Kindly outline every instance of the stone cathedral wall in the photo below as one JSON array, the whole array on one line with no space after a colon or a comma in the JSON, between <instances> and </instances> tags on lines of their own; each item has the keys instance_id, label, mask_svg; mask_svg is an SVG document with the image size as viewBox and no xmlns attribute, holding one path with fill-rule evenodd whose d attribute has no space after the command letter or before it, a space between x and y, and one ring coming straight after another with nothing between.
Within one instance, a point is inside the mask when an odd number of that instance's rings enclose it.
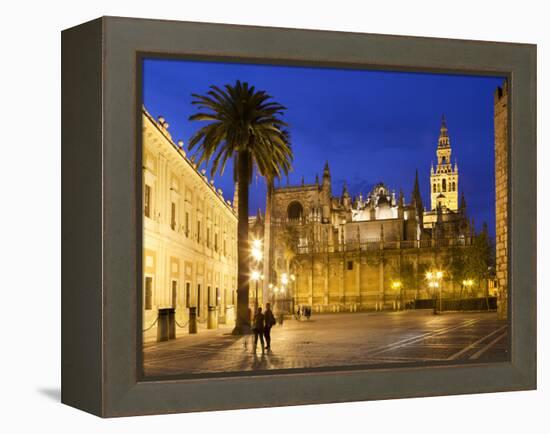
<instances>
[{"instance_id":1,"label":"stone cathedral wall","mask_svg":"<svg viewBox=\"0 0 550 434\"><path fill-rule=\"evenodd\" d=\"M427 270L431 269L437 264L446 260L446 249L424 248L414 248L412 249L400 249L378 252L334 252L298 255L295 259L297 280L294 288L289 288L294 292L296 305L312 305L315 312L335 312L381 310L394 310L406 307L407 303L412 302L416 299L427 299L433 297L433 291L428 288L424 275ZM461 287L460 283L445 279L442 288L443 298L456 296ZM396 281L402 282L402 289L397 289L391 284Z\"/></svg>"}]
</instances>

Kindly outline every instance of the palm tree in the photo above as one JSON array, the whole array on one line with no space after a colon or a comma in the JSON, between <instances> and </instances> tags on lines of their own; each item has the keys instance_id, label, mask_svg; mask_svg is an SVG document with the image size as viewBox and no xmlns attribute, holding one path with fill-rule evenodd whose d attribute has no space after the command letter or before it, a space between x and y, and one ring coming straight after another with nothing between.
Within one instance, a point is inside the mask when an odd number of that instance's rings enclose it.
<instances>
[{"instance_id":1,"label":"palm tree","mask_svg":"<svg viewBox=\"0 0 550 434\"><path fill-rule=\"evenodd\" d=\"M192 104L198 106L199 112L189 117L190 120L205 121L209 123L198 130L189 141L189 149L193 150L196 146L197 164L211 163L211 176L217 172L223 175L227 162L232 158L234 168L233 175L238 191L238 235L237 319L234 334L246 333L250 328L250 317L248 304L250 271L250 253L248 235L248 211L249 187L254 170L266 178L268 185L272 185L273 180L288 174L292 167L293 154L291 149L287 124L280 118L286 108L274 101L270 95L244 82L237 81L235 85L225 85L223 89L213 85L205 95L192 94L193 98Z\"/></svg>"}]
</instances>

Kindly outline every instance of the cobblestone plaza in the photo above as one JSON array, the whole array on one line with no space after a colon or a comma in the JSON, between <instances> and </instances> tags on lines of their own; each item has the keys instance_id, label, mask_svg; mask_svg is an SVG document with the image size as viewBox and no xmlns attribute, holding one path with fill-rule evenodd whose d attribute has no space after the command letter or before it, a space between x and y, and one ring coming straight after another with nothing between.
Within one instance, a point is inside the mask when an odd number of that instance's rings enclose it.
<instances>
[{"instance_id":1,"label":"cobblestone plaza","mask_svg":"<svg viewBox=\"0 0 550 434\"><path fill-rule=\"evenodd\" d=\"M310 321L290 319L272 329L272 350L263 354L259 345L254 353L251 337L233 336L229 327L201 331L195 335L188 335L171 341L145 344L144 349L144 374L150 376L215 373L228 373L240 371L251 371L369 365L395 365L415 363L440 363L472 361L503 361L507 359L507 322L498 319L496 313L451 313L436 315L427 310L389 313L347 313L313 315Z\"/></svg>"}]
</instances>

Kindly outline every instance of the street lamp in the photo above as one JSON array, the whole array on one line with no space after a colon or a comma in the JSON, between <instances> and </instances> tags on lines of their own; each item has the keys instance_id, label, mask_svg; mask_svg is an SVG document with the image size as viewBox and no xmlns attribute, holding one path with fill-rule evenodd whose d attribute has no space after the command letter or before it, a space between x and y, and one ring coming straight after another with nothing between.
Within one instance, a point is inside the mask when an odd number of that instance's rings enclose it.
<instances>
[{"instance_id":1,"label":"street lamp","mask_svg":"<svg viewBox=\"0 0 550 434\"><path fill-rule=\"evenodd\" d=\"M261 262L263 258L262 245L262 241L258 239L254 239L252 243L251 255L254 259L257 262Z\"/></svg>"},{"instance_id":2,"label":"street lamp","mask_svg":"<svg viewBox=\"0 0 550 434\"><path fill-rule=\"evenodd\" d=\"M467 279L462 281L462 284L470 290L474 283L473 279Z\"/></svg>"},{"instance_id":3,"label":"street lamp","mask_svg":"<svg viewBox=\"0 0 550 434\"><path fill-rule=\"evenodd\" d=\"M471 296L470 292L472 287L474 283L474 280L472 279L466 279L462 281L463 288L464 287L465 287L467 291L468 295L466 296Z\"/></svg>"},{"instance_id":4,"label":"street lamp","mask_svg":"<svg viewBox=\"0 0 550 434\"><path fill-rule=\"evenodd\" d=\"M287 285L289 280L288 275L285 273L283 273L281 277L281 282L283 285Z\"/></svg>"},{"instance_id":5,"label":"street lamp","mask_svg":"<svg viewBox=\"0 0 550 434\"><path fill-rule=\"evenodd\" d=\"M442 304L441 281L443 277L443 272L439 270L434 271L428 271L426 274L426 278L428 281L428 286L433 289L434 295L435 300L435 291L439 289L439 311L442 312ZM437 303L434 302L434 315L437 311Z\"/></svg>"},{"instance_id":6,"label":"street lamp","mask_svg":"<svg viewBox=\"0 0 550 434\"><path fill-rule=\"evenodd\" d=\"M254 239L252 242L251 251L251 257L254 259L256 268L259 268L261 262L263 258L262 245L262 240L258 239ZM255 309L257 312L258 306L258 281L263 279L263 275L258 272L260 271L253 271L251 277L252 280L255 281Z\"/></svg>"},{"instance_id":7,"label":"street lamp","mask_svg":"<svg viewBox=\"0 0 550 434\"><path fill-rule=\"evenodd\" d=\"M466 288L467 294L466 298L467 297L469 296L471 289L472 286L474 282L472 279L466 279L462 281L462 286L459 303L460 308L462 309L462 294L464 290L464 288Z\"/></svg>"},{"instance_id":8,"label":"street lamp","mask_svg":"<svg viewBox=\"0 0 550 434\"><path fill-rule=\"evenodd\" d=\"M258 280L259 282L261 276L259 272L259 271L254 270L251 274L251 280L255 281L255 311L257 311L258 307Z\"/></svg>"},{"instance_id":9,"label":"street lamp","mask_svg":"<svg viewBox=\"0 0 550 434\"><path fill-rule=\"evenodd\" d=\"M295 311L295 285L296 277L294 274L290 274L290 279L292 283L291 293L290 296L291 307L290 308L293 315Z\"/></svg>"},{"instance_id":10,"label":"street lamp","mask_svg":"<svg viewBox=\"0 0 550 434\"><path fill-rule=\"evenodd\" d=\"M286 288L289 282L289 275L286 273L282 273L281 278L281 286L280 291L281 295L279 298L279 303L278 307L280 311L285 309L285 300L283 296Z\"/></svg>"},{"instance_id":11,"label":"street lamp","mask_svg":"<svg viewBox=\"0 0 550 434\"><path fill-rule=\"evenodd\" d=\"M397 290L399 290L399 296L400 302L399 300L400 305L399 307L400 309L403 303L402 284L403 283L399 280L395 280L397 281L393 281L391 285L392 289Z\"/></svg>"}]
</instances>

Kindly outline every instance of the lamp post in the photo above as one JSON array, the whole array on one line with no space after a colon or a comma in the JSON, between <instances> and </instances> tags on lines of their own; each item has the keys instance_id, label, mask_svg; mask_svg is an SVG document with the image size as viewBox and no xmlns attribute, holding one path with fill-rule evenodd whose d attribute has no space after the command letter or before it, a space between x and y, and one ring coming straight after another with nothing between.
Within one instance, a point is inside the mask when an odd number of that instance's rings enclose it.
<instances>
[{"instance_id":1,"label":"lamp post","mask_svg":"<svg viewBox=\"0 0 550 434\"><path fill-rule=\"evenodd\" d=\"M292 283L292 291L291 304L292 302L291 310L291 314L294 314L295 310L295 282L296 278L294 274L290 274L290 279Z\"/></svg>"},{"instance_id":2,"label":"lamp post","mask_svg":"<svg viewBox=\"0 0 550 434\"><path fill-rule=\"evenodd\" d=\"M281 298L282 303L281 310L286 311L289 307L287 304L288 300L284 295L286 294L286 290L289 285L289 281L293 281L293 275L288 275L287 273L283 273L281 276L281 286L280 290L283 295Z\"/></svg>"},{"instance_id":3,"label":"lamp post","mask_svg":"<svg viewBox=\"0 0 550 434\"><path fill-rule=\"evenodd\" d=\"M255 312L257 312L258 308L258 282L260 279L260 274L257 270L253 270L251 274L251 280L255 282Z\"/></svg>"},{"instance_id":4,"label":"lamp post","mask_svg":"<svg viewBox=\"0 0 550 434\"><path fill-rule=\"evenodd\" d=\"M261 262L263 258L262 246L262 242L259 238L252 241L251 255L255 262L256 270L252 272L251 277L252 280L255 281L255 311L257 311L259 305L258 298L258 281L263 279L263 275L261 275L259 271L255 271L258 269Z\"/></svg>"},{"instance_id":5,"label":"lamp post","mask_svg":"<svg viewBox=\"0 0 550 434\"><path fill-rule=\"evenodd\" d=\"M474 283L473 279L466 279L462 281L462 285L467 289L468 294L469 294ZM460 300L460 302L462 306L462 302Z\"/></svg>"},{"instance_id":6,"label":"lamp post","mask_svg":"<svg viewBox=\"0 0 550 434\"><path fill-rule=\"evenodd\" d=\"M273 286L273 290L272 288L273 294L273 299L274 309L277 310L278 310L278 297L277 295L279 291L279 289L277 286Z\"/></svg>"},{"instance_id":7,"label":"lamp post","mask_svg":"<svg viewBox=\"0 0 550 434\"><path fill-rule=\"evenodd\" d=\"M397 290L399 290L399 304L398 309L399 311L403 303L402 284L403 283L399 280L395 280L397 281L393 281L391 285L392 289Z\"/></svg>"},{"instance_id":8,"label":"lamp post","mask_svg":"<svg viewBox=\"0 0 550 434\"><path fill-rule=\"evenodd\" d=\"M274 285L271 283L268 284L269 291L269 295L272 300L273 298L274 289L273 291Z\"/></svg>"},{"instance_id":9,"label":"lamp post","mask_svg":"<svg viewBox=\"0 0 550 434\"><path fill-rule=\"evenodd\" d=\"M466 279L462 281L463 286L467 288L468 291L471 291L471 287L472 287L474 283L473 279Z\"/></svg>"},{"instance_id":10,"label":"lamp post","mask_svg":"<svg viewBox=\"0 0 550 434\"><path fill-rule=\"evenodd\" d=\"M428 281L428 286L433 289L434 295L434 300L436 299L436 291L439 290L439 312L443 311L442 310L442 300L441 285L441 281L443 277L443 272L439 270L431 271L426 273L426 278ZM437 303L438 302L434 301L434 315L437 313Z\"/></svg>"}]
</instances>

